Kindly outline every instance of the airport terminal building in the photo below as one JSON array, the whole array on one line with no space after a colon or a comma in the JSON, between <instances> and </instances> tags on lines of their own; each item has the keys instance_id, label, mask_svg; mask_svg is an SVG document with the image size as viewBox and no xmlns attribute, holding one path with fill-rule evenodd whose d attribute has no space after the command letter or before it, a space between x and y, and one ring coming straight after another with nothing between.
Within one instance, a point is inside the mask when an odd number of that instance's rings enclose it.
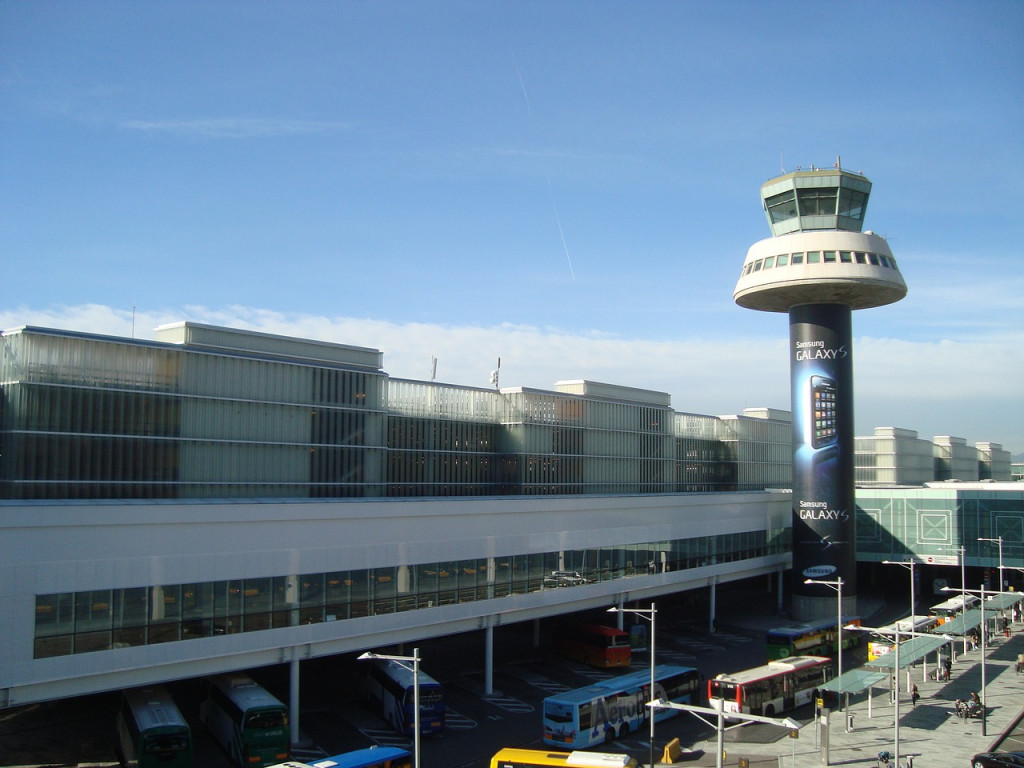
<instances>
[{"instance_id":1,"label":"airport terminal building","mask_svg":"<svg viewBox=\"0 0 1024 768\"><path fill-rule=\"evenodd\" d=\"M481 631L487 648L502 625L695 590L709 592L713 621L715 585L759 576L782 607L784 575L791 563L791 425L789 412L761 408L726 417L675 412L666 393L587 381L559 381L551 391L516 387L489 389L390 378L379 350L181 322L159 328L154 342L25 326L0 335L0 646L0 707L279 663L298 665L305 658L383 647L466 631ZM959 584L960 574L1019 584L1024 555L1024 485L1011 482L1010 456L1000 445L947 437L923 441L911 429L881 428L856 443L858 562L868 565L914 557Z\"/></svg>"}]
</instances>

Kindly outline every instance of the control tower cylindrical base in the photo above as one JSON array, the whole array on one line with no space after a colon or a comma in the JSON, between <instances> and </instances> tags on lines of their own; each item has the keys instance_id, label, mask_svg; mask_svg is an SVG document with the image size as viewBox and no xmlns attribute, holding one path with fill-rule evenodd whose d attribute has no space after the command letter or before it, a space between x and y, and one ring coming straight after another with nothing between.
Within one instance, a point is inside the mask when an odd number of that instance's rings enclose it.
<instances>
[{"instance_id":1,"label":"control tower cylindrical base","mask_svg":"<svg viewBox=\"0 0 1024 768\"><path fill-rule=\"evenodd\" d=\"M831 580L842 579L843 598L854 600L857 593L856 572L852 336L852 309L847 304L802 304L790 308L791 386L793 422L793 583L791 587L795 612L803 605L813 602L800 599L831 597L835 606L835 592L825 585L805 584L806 579Z\"/></svg>"}]
</instances>

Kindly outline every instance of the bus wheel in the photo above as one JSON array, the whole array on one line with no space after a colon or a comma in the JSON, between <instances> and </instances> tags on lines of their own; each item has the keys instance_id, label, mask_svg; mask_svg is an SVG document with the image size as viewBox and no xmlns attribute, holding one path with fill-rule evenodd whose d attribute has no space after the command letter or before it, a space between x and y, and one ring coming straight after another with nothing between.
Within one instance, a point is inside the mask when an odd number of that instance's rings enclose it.
<instances>
[{"instance_id":1,"label":"bus wheel","mask_svg":"<svg viewBox=\"0 0 1024 768\"><path fill-rule=\"evenodd\" d=\"M774 717L775 713L775 710L773 705L770 704L765 707L764 714L765 717Z\"/></svg>"}]
</instances>

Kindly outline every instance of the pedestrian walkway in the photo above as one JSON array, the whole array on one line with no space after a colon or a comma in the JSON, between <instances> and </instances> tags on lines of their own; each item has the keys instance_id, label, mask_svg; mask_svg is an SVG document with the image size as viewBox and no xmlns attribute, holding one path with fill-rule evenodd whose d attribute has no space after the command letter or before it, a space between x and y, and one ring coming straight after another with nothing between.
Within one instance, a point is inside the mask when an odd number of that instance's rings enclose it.
<instances>
[{"instance_id":1,"label":"pedestrian walkway","mask_svg":"<svg viewBox=\"0 0 1024 768\"><path fill-rule=\"evenodd\" d=\"M887 752L895 759L898 732L900 765L916 768L969 768L972 755L998 748L1006 733L1020 727L1024 714L1024 674L1015 672L1016 655L1024 652L1024 626L1013 623L1009 637L993 634L988 642L984 661L979 647L957 656L949 680L935 681L934 664L914 666L902 672L898 730L895 720L896 708L887 689L851 696L847 709L828 713L827 737L813 720L807 721L796 739L789 738L784 730L765 725L747 726L726 732L723 766L738 766L743 759L750 768L776 768L830 765L853 766L879 766L878 753ZM716 766L717 735L712 730L707 740L692 745L693 753L682 757L675 765ZM954 703L957 698L968 700L972 691L983 692L988 711L986 719L961 719L955 715ZM921 699L913 706L909 692L909 685L917 684Z\"/></svg>"}]
</instances>

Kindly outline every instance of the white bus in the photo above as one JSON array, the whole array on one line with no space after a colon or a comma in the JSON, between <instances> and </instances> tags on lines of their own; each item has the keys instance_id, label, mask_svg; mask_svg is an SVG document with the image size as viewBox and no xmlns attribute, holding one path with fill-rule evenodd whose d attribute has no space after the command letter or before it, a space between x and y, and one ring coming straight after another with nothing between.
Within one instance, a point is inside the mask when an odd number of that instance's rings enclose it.
<instances>
[{"instance_id":1,"label":"white bus","mask_svg":"<svg viewBox=\"0 0 1024 768\"><path fill-rule=\"evenodd\" d=\"M360 686L365 700L396 730L410 737L414 735L415 712L414 708L415 688L413 671L391 659L371 659L361 670ZM418 675L421 735L435 735L443 732L445 725L445 704L443 686L419 668Z\"/></svg>"},{"instance_id":2,"label":"white bus","mask_svg":"<svg viewBox=\"0 0 1024 768\"><path fill-rule=\"evenodd\" d=\"M290 752L289 712L286 706L245 674L232 674L208 678L207 696L200 706L200 719L235 764L244 768L260 768L288 760Z\"/></svg>"},{"instance_id":3,"label":"white bus","mask_svg":"<svg viewBox=\"0 0 1024 768\"><path fill-rule=\"evenodd\" d=\"M967 594L962 595L958 595L931 607L929 611L930 616L935 617L940 625L958 616L966 610L975 607L979 602L979 598L973 595Z\"/></svg>"},{"instance_id":4,"label":"white bus","mask_svg":"<svg viewBox=\"0 0 1024 768\"><path fill-rule=\"evenodd\" d=\"M796 656L769 662L762 666L729 674L720 674L708 681L708 701L711 708L718 708L718 702L722 702L722 711L762 715L768 717L799 707L814 700L820 687L832 678L832 661L829 657L809 656Z\"/></svg>"},{"instance_id":5,"label":"white bus","mask_svg":"<svg viewBox=\"0 0 1024 768\"><path fill-rule=\"evenodd\" d=\"M941 624L936 616L915 615L906 617L885 627L881 628L877 635L872 635L868 642L868 662L874 661L892 651L895 646L895 632L906 633L901 635L900 641L903 642L913 637L913 633L926 633Z\"/></svg>"}]
</instances>

